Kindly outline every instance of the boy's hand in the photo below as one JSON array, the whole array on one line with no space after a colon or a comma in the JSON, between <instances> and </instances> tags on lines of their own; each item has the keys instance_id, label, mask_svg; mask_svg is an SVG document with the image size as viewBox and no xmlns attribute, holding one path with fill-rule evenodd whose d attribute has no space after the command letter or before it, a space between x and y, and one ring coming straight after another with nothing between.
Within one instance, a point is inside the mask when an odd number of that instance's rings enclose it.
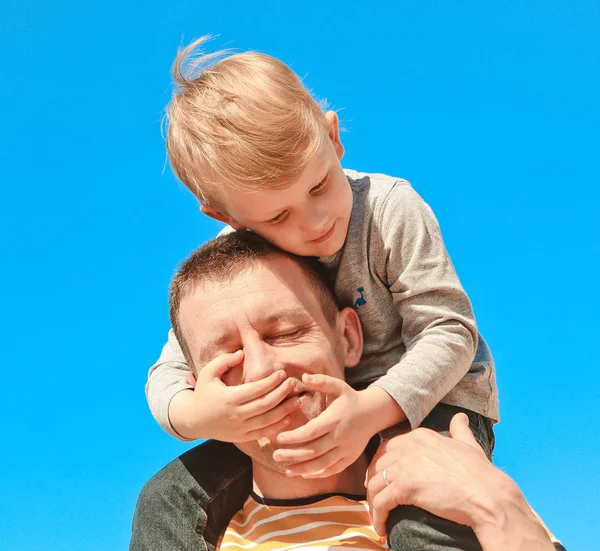
<instances>
[{"instance_id":1,"label":"boy's hand","mask_svg":"<svg viewBox=\"0 0 600 551\"><path fill-rule=\"evenodd\" d=\"M341 472L362 454L370 438L379 430L374 423L370 422L369 405L364 399L364 391L356 391L342 380L321 374L317 375L303 374L303 381L308 388L328 395L328 408L317 417L297 429L279 434L277 439L278 444L293 447L275 450L273 457L276 461L297 463L287 468L286 473L289 477L300 475L306 478L323 478Z\"/></svg>"},{"instance_id":2,"label":"boy's hand","mask_svg":"<svg viewBox=\"0 0 600 551\"><path fill-rule=\"evenodd\" d=\"M224 374L243 360L243 350L234 353L221 355L211 361L199 371L194 390L179 392L171 402L169 413L173 428L182 436L189 439L208 438L229 442L242 442L254 440L279 431L286 427L290 421L288 415L301 404L297 398L285 400L294 384L281 369L261 380L236 386L227 386L221 379ZM174 403L180 394L184 395L178 402Z\"/></svg>"}]
</instances>

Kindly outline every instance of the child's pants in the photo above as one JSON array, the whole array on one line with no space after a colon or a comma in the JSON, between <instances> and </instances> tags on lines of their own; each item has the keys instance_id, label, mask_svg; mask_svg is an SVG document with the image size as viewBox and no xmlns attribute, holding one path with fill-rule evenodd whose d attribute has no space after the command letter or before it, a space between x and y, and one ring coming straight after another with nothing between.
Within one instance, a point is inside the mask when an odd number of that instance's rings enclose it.
<instances>
[{"instance_id":1,"label":"child's pants","mask_svg":"<svg viewBox=\"0 0 600 551\"><path fill-rule=\"evenodd\" d=\"M235 513L241 509L252 487L250 459L231 444L214 441L207 441L182 455L159 472L146 484L140 495L135 513L130 551L215 551L217 540ZM402 506L391 512L388 522L389 543L392 550L465 551L482 550L471 529L440 518L416 507ZM468 415L471 429L488 456L491 457L494 441L491 421L475 412L439 403L421 425L447 435L450 419L461 410ZM386 437L395 431L391 429L386 432Z\"/></svg>"}]
</instances>

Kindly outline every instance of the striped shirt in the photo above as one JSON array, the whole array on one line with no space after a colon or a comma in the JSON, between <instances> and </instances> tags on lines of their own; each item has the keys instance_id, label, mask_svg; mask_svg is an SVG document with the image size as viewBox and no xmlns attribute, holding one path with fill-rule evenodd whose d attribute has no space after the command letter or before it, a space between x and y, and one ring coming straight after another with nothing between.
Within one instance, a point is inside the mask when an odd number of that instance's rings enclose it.
<instances>
[{"instance_id":1,"label":"striped shirt","mask_svg":"<svg viewBox=\"0 0 600 551\"><path fill-rule=\"evenodd\" d=\"M380 551L388 549L386 538L378 535L373 526L367 503L363 496L339 495L329 495L293 500L275 500L262 498L252 493L242 508L231 520L219 545L219 551L245 551L251 549L257 551L290 551L349 550Z\"/></svg>"}]
</instances>

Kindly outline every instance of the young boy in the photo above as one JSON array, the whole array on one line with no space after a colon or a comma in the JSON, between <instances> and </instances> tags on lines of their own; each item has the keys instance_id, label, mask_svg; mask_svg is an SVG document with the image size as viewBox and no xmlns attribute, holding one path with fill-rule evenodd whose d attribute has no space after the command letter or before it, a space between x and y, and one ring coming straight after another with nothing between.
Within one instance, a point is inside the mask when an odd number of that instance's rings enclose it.
<instances>
[{"instance_id":1,"label":"young boy","mask_svg":"<svg viewBox=\"0 0 600 551\"><path fill-rule=\"evenodd\" d=\"M189 383L190 370L172 332L158 362L151 368L146 389L151 410L163 429L184 440L207 438L236 443L274 434L284 448L276 451L274 459L291 463L286 472L291 476L319 477L338 473L360 456L371 437L402 422L412 428L424 425L444 434L454 413L465 410L480 443L490 458L494 443L492 426L499 418L493 361L485 342L478 336L471 306L448 257L436 219L431 210L404 179L342 170L340 160L344 153L335 112L324 113L288 66L271 57L253 52L233 55L213 54L191 60L202 39L179 54L173 68L178 87L168 109L167 149L174 172L200 201L202 212L238 230L250 229L285 250L298 255L318 257L327 268L341 304L354 306L360 316L365 338L365 351L360 367L348 372L348 381L355 390L333 398L325 413L294 431L281 432L296 401L285 399L290 390L282 373L234 388L225 386L219 378L228 368L243 360L243 352L200 368L194 389ZM432 520L417 516L415 524L427 524ZM207 466L207 478L217 473Z\"/></svg>"}]
</instances>

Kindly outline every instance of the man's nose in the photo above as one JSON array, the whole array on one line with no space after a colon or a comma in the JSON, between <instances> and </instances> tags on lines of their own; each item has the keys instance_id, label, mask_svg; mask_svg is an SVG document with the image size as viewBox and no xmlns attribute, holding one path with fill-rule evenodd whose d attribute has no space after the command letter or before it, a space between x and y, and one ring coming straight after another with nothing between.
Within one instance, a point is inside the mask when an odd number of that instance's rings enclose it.
<instances>
[{"instance_id":1,"label":"man's nose","mask_svg":"<svg viewBox=\"0 0 600 551\"><path fill-rule=\"evenodd\" d=\"M263 379L272 373L277 370L273 356L270 352L269 348L263 341L257 341L244 346L244 363L243 368L244 378L244 382L251 382Z\"/></svg>"}]
</instances>

